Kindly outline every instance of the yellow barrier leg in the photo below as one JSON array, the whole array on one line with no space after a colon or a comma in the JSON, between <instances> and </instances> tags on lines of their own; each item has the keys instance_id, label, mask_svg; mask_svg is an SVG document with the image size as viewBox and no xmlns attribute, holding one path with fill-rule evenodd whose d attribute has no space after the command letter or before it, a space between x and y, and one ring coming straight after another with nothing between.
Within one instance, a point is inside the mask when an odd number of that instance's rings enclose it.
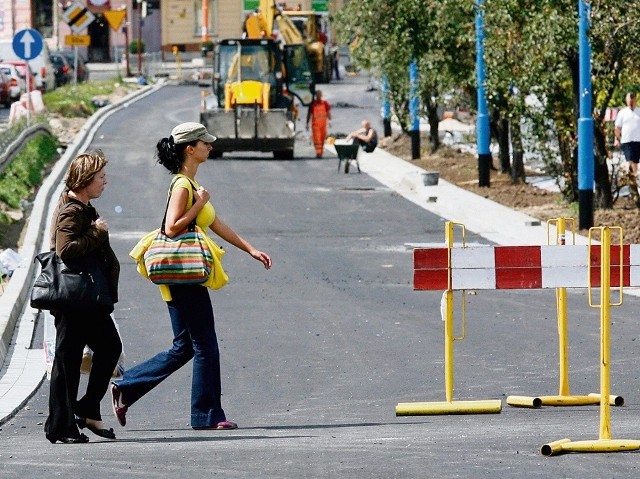
<instances>
[{"instance_id":1,"label":"yellow barrier leg","mask_svg":"<svg viewBox=\"0 0 640 479\"><path fill-rule=\"evenodd\" d=\"M453 291L447 290L445 294L446 311L445 318L445 345L444 352L445 356L444 360L445 372L445 399L449 402L453 401L454 373L454 344L453 297Z\"/></svg>"},{"instance_id":2,"label":"yellow barrier leg","mask_svg":"<svg viewBox=\"0 0 640 479\"><path fill-rule=\"evenodd\" d=\"M556 288L556 295L557 313L558 325L559 347L559 396L568 396L570 393L568 369L568 346L566 288ZM565 218L558 218L557 223L557 236L559 239L559 243L564 245L566 242L566 222Z\"/></svg>"},{"instance_id":3,"label":"yellow barrier leg","mask_svg":"<svg viewBox=\"0 0 640 479\"><path fill-rule=\"evenodd\" d=\"M445 387L445 397L447 402L453 402L454 374L454 343L455 339L454 328L454 301L452 288L451 251L454 246L454 228L455 224L452 222L445 223L445 240L448 250L448 288L445 293L445 312L444 316L445 326Z\"/></svg>"},{"instance_id":4,"label":"yellow barrier leg","mask_svg":"<svg viewBox=\"0 0 640 479\"><path fill-rule=\"evenodd\" d=\"M558 330L559 366L559 394L533 397L527 396L507 396L506 403L514 407L539 408L543 406L571 406L594 405L600 404L600 394L576 395L571 395L569 381L568 327L567 302L566 288L556 288L557 325ZM555 245L566 245L566 233L567 223L572 224L573 240L571 244L575 244L575 220L571 218L558 218L547 221L549 224L556 223L556 232ZM625 400L619 396L609 396L609 405L621 406ZM548 228L547 235L547 243L552 244Z\"/></svg>"},{"instance_id":5,"label":"yellow barrier leg","mask_svg":"<svg viewBox=\"0 0 640 479\"><path fill-rule=\"evenodd\" d=\"M611 232L609 226L600 228L592 228L590 232L589 256L591 257L591 231L597 229L601 231L601 251L600 304L596 306L600 307L601 331L600 380L600 417L599 440L573 441L566 439L556 441L543 445L540 450L541 454L551 456L567 452L616 452L640 450L640 440L611 439L610 410L611 397L610 390L610 309L612 305L611 300L611 281L610 274L611 260L610 256L611 248ZM620 251L622 251L622 233L620 229ZM589 290L590 307L591 301L591 284ZM613 305L622 305L622 292L620 302ZM621 276L623 268L619 267ZM622 277L619 284L623 284ZM589 278L591 272L589 267Z\"/></svg>"},{"instance_id":6,"label":"yellow barrier leg","mask_svg":"<svg viewBox=\"0 0 640 479\"><path fill-rule=\"evenodd\" d=\"M601 358L600 381L600 440L607 439L611 439L610 420L610 407L608 399L610 392L610 301L611 290L610 265L611 264L610 257L611 233L609 228L602 228L601 251L601 300L600 304L601 330Z\"/></svg>"},{"instance_id":7,"label":"yellow barrier leg","mask_svg":"<svg viewBox=\"0 0 640 479\"><path fill-rule=\"evenodd\" d=\"M449 271L448 288L444 294L445 311L444 316L444 334L445 398L446 402L428 402L398 403L396 407L396 416L433 415L501 413L502 400L458 401L453 401L454 381L454 341L463 339L465 326L464 298L463 296L462 314L463 330L462 337L456 339L454 329L454 304L453 291L451 287L451 250L454 244L453 228L456 223L447 222L445 226L445 241L449 250ZM464 241L464 226L460 225L463 229L463 243Z\"/></svg>"}]
</instances>

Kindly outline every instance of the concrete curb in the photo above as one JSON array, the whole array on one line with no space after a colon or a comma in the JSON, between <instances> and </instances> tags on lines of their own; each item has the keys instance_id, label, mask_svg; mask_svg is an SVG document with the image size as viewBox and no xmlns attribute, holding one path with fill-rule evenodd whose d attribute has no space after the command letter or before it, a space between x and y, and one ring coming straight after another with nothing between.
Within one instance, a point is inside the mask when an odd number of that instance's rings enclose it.
<instances>
[{"instance_id":1,"label":"concrete curb","mask_svg":"<svg viewBox=\"0 0 640 479\"><path fill-rule=\"evenodd\" d=\"M50 201L57 191L59 195L63 187L62 181L69 162L81 151L88 147L97 129L108 116L153 93L162 87L164 83L146 87L131 93L117 102L101 109L86 122L38 190L28 222L24 242L18 251L24 262L15 270L7 287L0 299L0 362L3 366L0 375L0 401L3 405L0 409L0 424L17 411L26 400L31 396L42 380L46 371L42 349L30 351L27 368L22 358L17 358L17 364L13 364L13 351L20 341L20 347L29 348L37 313L28 304L29 292L37 270L33 260L36 254L48 249L45 232L48 231L52 211L56 204ZM11 343L15 331L17 336L29 337L28 344L17 339L13 347ZM25 398L24 388L16 383L26 380L31 390ZM23 397L14 399L15 391L21 391ZM40 356L37 361L33 361L33 356ZM4 363L9 358L9 364Z\"/></svg>"}]
</instances>

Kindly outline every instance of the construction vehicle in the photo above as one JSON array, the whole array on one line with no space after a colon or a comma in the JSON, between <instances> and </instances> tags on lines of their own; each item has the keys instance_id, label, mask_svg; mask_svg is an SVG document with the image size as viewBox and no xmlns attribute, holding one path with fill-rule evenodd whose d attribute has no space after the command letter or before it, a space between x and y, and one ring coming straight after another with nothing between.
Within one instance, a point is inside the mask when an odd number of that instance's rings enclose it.
<instances>
[{"instance_id":1,"label":"construction vehicle","mask_svg":"<svg viewBox=\"0 0 640 479\"><path fill-rule=\"evenodd\" d=\"M313 11L283 10L282 14L287 17L300 33L304 42L305 42L315 83L330 83L332 75L333 58L333 53L330 47L327 22L329 16Z\"/></svg>"},{"instance_id":2,"label":"construction vehicle","mask_svg":"<svg viewBox=\"0 0 640 479\"><path fill-rule=\"evenodd\" d=\"M251 151L272 152L275 158L294 159L295 127L294 111L296 98L302 105L309 105L313 99L314 85L305 46L302 41L294 42L273 35L274 15L266 19L262 16L252 15L245 22L246 38L220 40L214 47L213 95L203 98L200 121L216 138L210 158L220 157L224 152L239 151Z\"/></svg>"}]
</instances>

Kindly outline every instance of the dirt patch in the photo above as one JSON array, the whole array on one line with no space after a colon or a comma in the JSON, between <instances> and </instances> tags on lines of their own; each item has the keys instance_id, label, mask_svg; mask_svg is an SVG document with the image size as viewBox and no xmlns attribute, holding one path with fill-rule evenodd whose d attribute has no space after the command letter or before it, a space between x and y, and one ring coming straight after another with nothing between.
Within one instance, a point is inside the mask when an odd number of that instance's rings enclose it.
<instances>
[{"instance_id":1,"label":"dirt patch","mask_svg":"<svg viewBox=\"0 0 640 479\"><path fill-rule=\"evenodd\" d=\"M429 153L429 141L427 137L421 138L421 160L411 160L411 138L407 135L396 135L382 139L379 146L389 153L428 171L439 171L439 176L449 182L483 197L544 221L560 217L574 217L578 228L576 207L563 202L562 194L545 190L526 184L512 185L510 176L491 170L490 187L478 187L478 176L477 157L458 148L445 146L433 155ZM629 198L619 198L611 210L595 210L594 215L594 226L618 226L623 227L624 243L640 243L640 212ZM537 174L531 171L526 173L530 177ZM580 234L587 234L587 231L580 231Z\"/></svg>"}]
</instances>

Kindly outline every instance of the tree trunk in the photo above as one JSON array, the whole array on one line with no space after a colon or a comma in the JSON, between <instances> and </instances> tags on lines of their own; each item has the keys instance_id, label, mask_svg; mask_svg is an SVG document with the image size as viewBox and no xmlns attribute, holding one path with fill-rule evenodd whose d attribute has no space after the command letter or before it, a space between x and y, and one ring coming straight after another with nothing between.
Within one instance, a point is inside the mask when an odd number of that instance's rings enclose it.
<instances>
[{"instance_id":1,"label":"tree trunk","mask_svg":"<svg viewBox=\"0 0 640 479\"><path fill-rule=\"evenodd\" d=\"M595 204L598 208L609 209L613 208L613 200L611 184L607 162L607 154L606 139L601 128L594 127L594 152L595 156L594 161L594 173L596 186L595 197Z\"/></svg>"},{"instance_id":2,"label":"tree trunk","mask_svg":"<svg viewBox=\"0 0 640 479\"><path fill-rule=\"evenodd\" d=\"M509 133L509 121L501 118L496 125L498 145L499 145L499 150L500 172L504 174L511 174L511 165Z\"/></svg>"},{"instance_id":3,"label":"tree trunk","mask_svg":"<svg viewBox=\"0 0 640 479\"><path fill-rule=\"evenodd\" d=\"M515 184L526 181L526 173L525 175L523 156L524 158L524 150L522 140L521 128L519 115L515 115L510 123L511 129L511 142L513 153L513 158L511 170L512 174L512 184Z\"/></svg>"},{"instance_id":4,"label":"tree trunk","mask_svg":"<svg viewBox=\"0 0 640 479\"><path fill-rule=\"evenodd\" d=\"M428 119L430 127L430 133L431 153L434 153L441 145L439 137L439 119L437 111L437 106L432 108L428 108Z\"/></svg>"}]
</instances>

